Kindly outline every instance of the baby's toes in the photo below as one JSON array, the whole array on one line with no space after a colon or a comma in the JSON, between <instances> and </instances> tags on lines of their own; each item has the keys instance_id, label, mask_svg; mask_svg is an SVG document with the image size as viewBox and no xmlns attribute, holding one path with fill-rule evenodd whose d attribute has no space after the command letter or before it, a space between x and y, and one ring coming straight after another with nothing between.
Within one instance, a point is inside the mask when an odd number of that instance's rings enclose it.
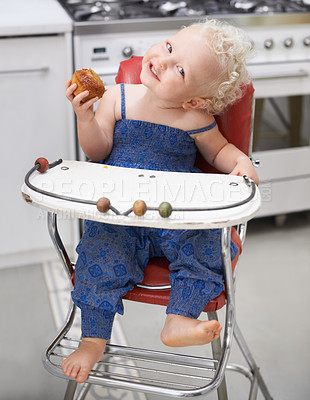
<instances>
[{"instance_id":1,"label":"baby's toes","mask_svg":"<svg viewBox=\"0 0 310 400\"><path fill-rule=\"evenodd\" d=\"M215 333L213 339L218 339L220 337L220 333Z\"/></svg>"},{"instance_id":2,"label":"baby's toes","mask_svg":"<svg viewBox=\"0 0 310 400\"><path fill-rule=\"evenodd\" d=\"M70 372L71 372L72 366L70 362L69 363L67 359L63 361L61 366L63 373L67 376L69 376Z\"/></svg>"},{"instance_id":3,"label":"baby's toes","mask_svg":"<svg viewBox=\"0 0 310 400\"><path fill-rule=\"evenodd\" d=\"M89 372L90 372L88 368L81 367L78 374L76 376L76 381L80 383L83 383L88 377Z\"/></svg>"},{"instance_id":4,"label":"baby's toes","mask_svg":"<svg viewBox=\"0 0 310 400\"><path fill-rule=\"evenodd\" d=\"M217 332L220 328L221 330L221 326L219 322L220 321L214 320L210 320L212 321L208 321L208 329L214 331L212 332Z\"/></svg>"},{"instance_id":5,"label":"baby's toes","mask_svg":"<svg viewBox=\"0 0 310 400\"><path fill-rule=\"evenodd\" d=\"M67 375L73 378L76 378L78 375L80 370L80 366L78 365L74 365L71 369L70 373L71 374Z\"/></svg>"},{"instance_id":6,"label":"baby's toes","mask_svg":"<svg viewBox=\"0 0 310 400\"><path fill-rule=\"evenodd\" d=\"M63 361L62 365L62 369L64 373L67 377L70 377L75 378L77 375L79 371L79 366L73 363L68 359L67 359Z\"/></svg>"}]
</instances>

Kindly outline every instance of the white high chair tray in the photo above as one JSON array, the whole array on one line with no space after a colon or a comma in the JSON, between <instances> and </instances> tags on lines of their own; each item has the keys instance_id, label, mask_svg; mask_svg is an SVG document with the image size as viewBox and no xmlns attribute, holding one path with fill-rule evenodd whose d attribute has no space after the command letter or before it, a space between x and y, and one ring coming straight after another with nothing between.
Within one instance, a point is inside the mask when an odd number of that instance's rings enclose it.
<instances>
[{"instance_id":1,"label":"white high chair tray","mask_svg":"<svg viewBox=\"0 0 310 400\"><path fill-rule=\"evenodd\" d=\"M96 163L65 160L43 173L35 171L28 177L32 188L24 184L22 189L25 199L31 204L47 211L56 213L66 217L88 219L113 224L152 227L170 229L195 229L218 228L235 225L253 218L259 209L261 200L259 190L251 181L247 181L242 177L218 174L169 172L117 167ZM130 211L135 200L144 200L148 208L155 208L147 211L143 216L137 216ZM99 212L96 206L96 201L102 197L106 197L119 215L110 209L105 213ZM169 202L172 207L172 213L167 219L159 215L158 208L161 202ZM236 205L243 200L244 204ZM129 215L121 215L129 211Z\"/></svg>"}]
</instances>

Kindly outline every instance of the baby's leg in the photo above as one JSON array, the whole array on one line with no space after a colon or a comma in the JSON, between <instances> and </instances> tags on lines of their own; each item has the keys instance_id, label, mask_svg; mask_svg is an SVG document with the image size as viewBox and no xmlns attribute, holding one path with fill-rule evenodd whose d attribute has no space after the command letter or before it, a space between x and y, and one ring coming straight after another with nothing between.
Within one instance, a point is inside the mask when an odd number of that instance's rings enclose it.
<instances>
[{"instance_id":1,"label":"baby's leg","mask_svg":"<svg viewBox=\"0 0 310 400\"><path fill-rule=\"evenodd\" d=\"M209 321L202 321L180 315L168 314L161 335L161 340L165 345L173 347L180 347L206 344L219 337L222 328L219 322L215 320Z\"/></svg>"},{"instance_id":2,"label":"baby's leg","mask_svg":"<svg viewBox=\"0 0 310 400\"><path fill-rule=\"evenodd\" d=\"M65 374L79 382L85 381L94 364L102 357L107 341L111 336L113 321L116 312L123 314L122 297L138 282L142 281L144 268L148 252L148 244L146 240L139 240L142 234L140 229L131 227L107 225L91 221L85 221L85 232L79 244L78 249L79 256L76 264L75 273L76 280L74 290L72 294L73 301L81 308L82 342L80 348L73 353L63 362L62 367ZM145 249L140 245L145 242Z\"/></svg>"},{"instance_id":3,"label":"baby's leg","mask_svg":"<svg viewBox=\"0 0 310 400\"><path fill-rule=\"evenodd\" d=\"M82 338L81 346L75 351L67 358L63 361L62 365L62 369L65 375L73 378L80 383L84 382L87 378L89 373L93 367L96 362L100 361L103 355L107 341L105 339L89 337Z\"/></svg>"},{"instance_id":4,"label":"baby's leg","mask_svg":"<svg viewBox=\"0 0 310 400\"><path fill-rule=\"evenodd\" d=\"M167 318L161 336L163 343L170 346L185 346L206 344L219 337L222 328L218 321L202 321L197 319L208 303L223 291L223 266L221 252L221 231L217 230L173 231L167 231L161 235L160 246L165 255L171 262L170 267L171 273L169 277L171 284L171 291L167 311ZM232 256L234 257L237 250L232 243Z\"/></svg>"}]
</instances>

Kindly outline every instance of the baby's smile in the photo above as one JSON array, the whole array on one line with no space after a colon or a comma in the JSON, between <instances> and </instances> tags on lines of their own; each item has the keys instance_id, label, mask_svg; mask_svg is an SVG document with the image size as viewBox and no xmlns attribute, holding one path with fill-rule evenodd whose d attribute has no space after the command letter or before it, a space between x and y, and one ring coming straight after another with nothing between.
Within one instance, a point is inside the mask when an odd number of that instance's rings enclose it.
<instances>
[{"instance_id":1,"label":"baby's smile","mask_svg":"<svg viewBox=\"0 0 310 400\"><path fill-rule=\"evenodd\" d=\"M151 69L152 72L157 78L158 76L153 65L152 64Z\"/></svg>"}]
</instances>

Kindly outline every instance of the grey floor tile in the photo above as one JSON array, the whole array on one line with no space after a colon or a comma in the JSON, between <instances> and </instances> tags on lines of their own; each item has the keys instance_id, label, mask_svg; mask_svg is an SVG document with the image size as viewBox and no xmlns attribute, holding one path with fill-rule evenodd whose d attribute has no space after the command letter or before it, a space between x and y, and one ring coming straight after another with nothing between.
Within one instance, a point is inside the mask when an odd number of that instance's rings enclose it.
<instances>
[{"instance_id":1,"label":"grey floor tile","mask_svg":"<svg viewBox=\"0 0 310 400\"><path fill-rule=\"evenodd\" d=\"M0 358L1 362L0 385L0 400L52 400L61 399L65 389L65 382L54 377L47 373L43 367L41 361L42 351L56 332L54 327L45 283L40 265L25 267L4 269L0 270L0 312L1 318L0 341Z\"/></svg>"}]
</instances>

